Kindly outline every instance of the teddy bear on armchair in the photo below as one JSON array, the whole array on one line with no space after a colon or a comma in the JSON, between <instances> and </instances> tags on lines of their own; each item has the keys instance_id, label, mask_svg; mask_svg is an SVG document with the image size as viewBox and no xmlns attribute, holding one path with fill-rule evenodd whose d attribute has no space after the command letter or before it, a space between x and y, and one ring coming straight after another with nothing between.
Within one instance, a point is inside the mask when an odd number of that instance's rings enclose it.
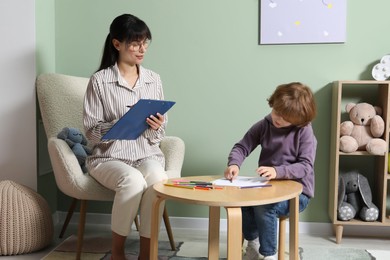
<instances>
[{"instance_id":1,"label":"teddy bear on armchair","mask_svg":"<svg viewBox=\"0 0 390 260\"><path fill-rule=\"evenodd\" d=\"M380 138L383 134L385 130L385 123L381 116L382 112L381 108L367 103L348 103L346 106L346 110L349 115L350 121L342 122L340 126L340 151L348 153L358 151L366 151L371 154L378 155L385 155L387 152L387 146L386 141Z\"/></svg>"},{"instance_id":2,"label":"teddy bear on armchair","mask_svg":"<svg viewBox=\"0 0 390 260\"><path fill-rule=\"evenodd\" d=\"M86 138L79 129L70 127L64 127L61 131L57 136L60 139L64 140L69 146L71 148L77 159L83 172L86 173L87 169L85 163L87 155L91 155L92 151L87 145L87 140Z\"/></svg>"}]
</instances>

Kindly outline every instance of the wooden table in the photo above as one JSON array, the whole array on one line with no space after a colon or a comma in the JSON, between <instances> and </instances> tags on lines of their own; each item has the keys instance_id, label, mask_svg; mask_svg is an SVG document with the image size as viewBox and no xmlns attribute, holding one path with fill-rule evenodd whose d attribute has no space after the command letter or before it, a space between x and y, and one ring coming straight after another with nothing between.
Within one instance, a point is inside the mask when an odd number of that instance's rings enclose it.
<instances>
[{"instance_id":1,"label":"wooden table","mask_svg":"<svg viewBox=\"0 0 390 260\"><path fill-rule=\"evenodd\" d=\"M186 203L209 206L209 218L208 259L213 260L219 259L220 207L225 207L227 214L227 260L242 260L242 222L241 207L246 206L263 205L288 200L290 204L290 212L289 221L290 225L289 240L289 251L290 259L298 260L298 233L299 211L299 196L302 191L302 185L298 182L287 180L276 180L270 181L271 187L242 189L231 187L226 187L222 189L208 190L196 190L173 187L164 185L168 180L154 185L153 187L157 195L153 205L152 214L150 259L157 260L158 252L158 238L160 218L158 214L161 202L168 199ZM212 181L223 176L192 176L181 178L187 180Z\"/></svg>"}]
</instances>

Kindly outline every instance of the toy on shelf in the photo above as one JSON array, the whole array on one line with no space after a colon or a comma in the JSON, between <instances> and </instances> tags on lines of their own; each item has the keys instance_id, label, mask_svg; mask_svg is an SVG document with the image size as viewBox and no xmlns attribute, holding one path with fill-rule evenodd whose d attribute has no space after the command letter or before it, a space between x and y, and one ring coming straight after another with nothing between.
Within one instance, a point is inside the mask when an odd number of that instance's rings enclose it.
<instances>
[{"instance_id":1,"label":"toy on shelf","mask_svg":"<svg viewBox=\"0 0 390 260\"><path fill-rule=\"evenodd\" d=\"M382 114L382 110L380 107L374 106L368 103L348 103L346 106L346 111L348 112L350 120L342 122L340 126L340 151L347 153L351 153L357 151L366 151L371 154L376 155L385 155L387 152L387 145L386 141L380 138L383 134L385 129L385 124L383 119L380 115Z\"/></svg>"},{"instance_id":2,"label":"toy on shelf","mask_svg":"<svg viewBox=\"0 0 390 260\"><path fill-rule=\"evenodd\" d=\"M382 81L383 81L389 78L390 76L390 55L386 55L382 57L379 63L374 66L372 70L372 76L375 80Z\"/></svg>"},{"instance_id":3,"label":"toy on shelf","mask_svg":"<svg viewBox=\"0 0 390 260\"><path fill-rule=\"evenodd\" d=\"M379 215L379 211L376 205L372 201L372 195L369 183L366 177L356 171L352 171L340 174L339 178L338 209L338 219L343 221L347 221L352 219L358 216L361 220L369 222L377 220Z\"/></svg>"}]
</instances>

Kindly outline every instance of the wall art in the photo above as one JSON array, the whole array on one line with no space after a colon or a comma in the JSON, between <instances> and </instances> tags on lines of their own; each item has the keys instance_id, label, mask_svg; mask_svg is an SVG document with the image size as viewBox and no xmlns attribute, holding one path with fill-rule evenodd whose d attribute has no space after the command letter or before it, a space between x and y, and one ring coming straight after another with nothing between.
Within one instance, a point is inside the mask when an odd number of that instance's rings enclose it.
<instances>
[{"instance_id":1,"label":"wall art","mask_svg":"<svg viewBox=\"0 0 390 260\"><path fill-rule=\"evenodd\" d=\"M259 44L293 44L316 43L344 43L346 40L346 18L347 0L260 0L260 23Z\"/></svg>"}]
</instances>

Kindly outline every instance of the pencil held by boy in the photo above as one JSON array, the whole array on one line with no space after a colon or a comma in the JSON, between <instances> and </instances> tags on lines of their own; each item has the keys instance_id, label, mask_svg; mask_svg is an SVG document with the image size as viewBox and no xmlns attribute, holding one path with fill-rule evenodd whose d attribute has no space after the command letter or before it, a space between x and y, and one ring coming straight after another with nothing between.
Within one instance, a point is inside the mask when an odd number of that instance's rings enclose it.
<instances>
[{"instance_id":1,"label":"pencil held by boy","mask_svg":"<svg viewBox=\"0 0 390 260\"><path fill-rule=\"evenodd\" d=\"M261 149L258 161L257 174L270 179L285 179L294 180L303 184L303 191L299 198L299 213L307 207L310 199L314 196L314 165L317 143L311 124L316 115L316 106L314 96L309 87L299 82L294 82L278 86L271 96L267 100L272 112L254 124L245 134L241 140L234 145L228 157L228 165L224 173L224 177L232 181L239 175L241 165L256 147L260 145ZM243 259L277 259L277 217L288 216L289 208L288 200L274 204L246 207L242 207L242 226L244 238L249 242Z\"/></svg>"}]
</instances>

